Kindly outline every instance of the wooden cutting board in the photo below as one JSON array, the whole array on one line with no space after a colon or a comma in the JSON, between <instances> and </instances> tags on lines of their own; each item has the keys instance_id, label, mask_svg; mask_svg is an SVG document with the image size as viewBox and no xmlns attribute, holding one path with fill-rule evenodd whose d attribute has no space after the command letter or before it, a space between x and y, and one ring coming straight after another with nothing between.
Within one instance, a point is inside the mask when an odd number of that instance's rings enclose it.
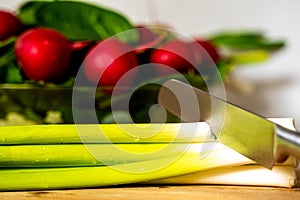
<instances>
[{"instance_id":1,"label":"wooden cutting board","mask_svg":"<svg viewBox=\"0 0 300 200\"><path fill-rule=\"evenodd\" d=\"M93 189L67 190L37 191L15 192L4 192L0 193L0 199L3 200L11 199L22 200L49 199L53 199L57 200L68 199L74 200L93 199L109 200L113 199L124 200L151 199L172 200L180 200L185 199L189 200L212 199L232 200L249 199L269 199L273 200L277 199L296 200L300 200L300 186L292 189L283 188L265 187L232 186L223 186L201 185L194 186L190 185L191 186L146 186L148 187L140 186L112 187Z\"/></svg>"}]
</instances>

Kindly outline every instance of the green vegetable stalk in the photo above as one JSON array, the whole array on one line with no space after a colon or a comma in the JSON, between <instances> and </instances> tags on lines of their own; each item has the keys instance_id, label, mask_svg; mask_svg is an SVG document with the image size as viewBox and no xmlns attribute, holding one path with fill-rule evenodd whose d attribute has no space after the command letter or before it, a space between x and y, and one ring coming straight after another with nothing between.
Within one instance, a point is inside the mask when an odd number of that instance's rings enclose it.
<instances>
[{"instance_id":1,"label":"green vegetable stalk","mask_svg":"<svg viewBox=\"0 0 300 200\"><path fill-rule=\"evenodd\" d=\"M216 144L216 147L206 156L201 159L199 152L194 153L188 151L179 157L167 157L137 162L130 163L111 166L98 166L51 168L26 168L15 169L9 168L0 170L0 190L4 191L13 190L30 190L53 189L82 188L135 183L164 178L182 175L195 172L211 169L222 166L230 166L251 163L248 159L242 156L234 151L219 144Z\"/></svg>"},{"instance_id":2,"label":"green vegetable stalk","mask_svg":"<svg viewBox=\"0 0 300 200\"><path fill-rule=\"evenodd\" d=\"M118 143L165 143L174 142L178 143L195 142L202 142L208 140L211 133L209 127L206 123L185 123L185 129L182 129L182 123L172 123L162 124L158 123L156 124L151 124L151 128L146 124L140 124L138 129L137 124L123 124L119 126L115 124L101 124L53 125L16 126L0 126L0 145L13 145L36 144L80 144L85 143L89 144ZM137 135L131 135L128 133L134 133L135 129L139 131ZM191 130L197 130L195 133L191 132Z\"/></svg>"},{"instance_id":3,"label":"green vegetable stalk","mask_svg":"<svg viewBox=\"0 0 300 200\"><path fill-rule=\"evenodd\" d=\"M138 143L130 143L126 144L69 144L47 145L22 145L0 146L0 150L1 154L0 159L0 168L35 168L68 167L91 166L101 166L106 165L110 166L114 165L138 162L163 158L180 156L184 153L197 153L203 148L201 143L190 144L186 143L154 143L150 144Z\"/></svg>"}]
</instances>

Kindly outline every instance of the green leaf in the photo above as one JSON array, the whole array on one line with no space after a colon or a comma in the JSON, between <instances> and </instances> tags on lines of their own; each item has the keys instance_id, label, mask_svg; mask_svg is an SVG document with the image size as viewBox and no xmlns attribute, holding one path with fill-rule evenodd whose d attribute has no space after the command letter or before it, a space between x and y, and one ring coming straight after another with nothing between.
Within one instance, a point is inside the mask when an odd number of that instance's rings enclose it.
<instances>
[{"instance_id":1,"label":"green leaf","mask_svg":"<svg viewBox=\"0 0 300 200\"><path fill-rule=\"evenodd\" d=\"M254 51L250 51L237 53L231 56L230 59L233 64L248 64L260 62L265 61L269 58L269 54L268 51L264 50L256 50Z\"/></svg>"},{"instance_id":2,"label":"green leaf","mask_svg":"<svg viewBox=\"0 0 300 200\"><path fill-rule=\"evenodd\" d=\"M15 59L15 56L13 48L14 47L14 43L16 39L15 37L14 37L0 43L0 82L7 83L18 83L22 82L23 78L21 71L18 66Z\"/></svg>"},{"instance_id":3,"label":"green leaf","mask_svg":"<svg viewBox=\"0 0 300 200\"><path fill-rule=\"evenodd\" d=\"M225 59L227 60L224 60L218 63L218 66L219 72L223 80L227 80L226 79L230 73L232 70L233 72L233 70L235 66L229 59Z\"/></svg>"},{"instance_id":4,"label":"green leaf","mask_svg":"<svg viewBox=\"0 0 300 200\"><path fill-rule=\"evenodd\" d=\"M28 26L34 26L38 25L38 21L36 20L36 16L35 16L37 11L41 6L50 2L51 1L27 1L20 6L18 16L21 21Z\"/></svg>"},{"instance_id":5,"label":"green leaf","mask_svg":"<svg viewBox=\"0 0 300 200\"><path fill-rule=\"evenodd\" d=\"M12 37L4 41L0 41L0 69L3 66L7 65L7 63L10 63L13 59L14 61L14 49L13 51L14 44L16 40L16 37Z\"/></svg>"},{"instance_id":6,"label":"green leaf","mask_svg":"<svg viewBox=\"0 0 300 200\"><path fill-rule=\"evenodd\" d=\"M0 41L0 50L5 49L3 48L9 47L13 45L17 38L15 37L9 37L11 38L6 39L8 40Z\"/></svg>"},{"instance_id":7,"label":"green leaf","mask_svg":"<svg viewBox=\"0 0 300 200\"><path fill-rule=\"evenodd\" d=\"M283 47L284 45L284 41L280 40L276 40L274 41L268 38L261 33L252 31L254 32L248 31L250 32L225 32L212 36L210 39L214 44L231 49L244 50L264 50L271 51L279 49Z\"/></svg>"},{"instance_id":8,"label":"green leaf","mask_svg":"<svg viewBox=\"0 0 300 200\"><path fill-rule=\"evenodd\" d=\"M29 107L25 107L22 112L26 118L30 119L31 120L32 120L37 123L41 123L42 121L43 120L41 116L36 113L33 109Z\"/></svg>"},{"instance_id":9,"label":"green leaf","mask_svg":"<svg viewBox=\"0 0 300 200\"><path fill-rule=\"evenodd\" d=\"M18 83L22 82L23 79L21 71L19 67L11 63L12 64L7 65L5 81L7 83Z\"/></svg>"},{"instance_id":10,"label":"green leaf","mask_svg":"<svg viewBox=\"0 0 300 200\"><path fill-rule=\"evenodd\" d=\"M60 32L71 40L83 40L98 41L134 28L130 21L122 15L113 11L102 7L84 3L83 2L63 1L51 1L53 2L34 3L30 2L27 6L26 3L20 10L20 15L24 21L30 24L37 24L41 26L52 28ZM122 38L128 42L135 42L138 38L138 33L134 31Z\"/></svg>"},{"instance_id":11,"label":"green leaf","mask_svg":"<svg viewBox=\"0 0 300 200\"><path fill-rule=\"evenodd\" d=\"M0 75L1 77L1 73L8 64L14 59L14 55L12 51L8 51L0 55Z\"/></svg>"},{"instance_id":12,"label":"green leaf","mask_svg":"<svg viewBox=\"0 0 300 200\"><path fill-rule=\"evenodd\" d=\"M232 38L237 38L250 39L254 40L259 39L265 38L264 37L263 33L256 31L232 31L228 32L221 32L217 34L211 36L210 39L212 41L216 42L221 41L225 39Z\"/></svg>"}]
</instances>

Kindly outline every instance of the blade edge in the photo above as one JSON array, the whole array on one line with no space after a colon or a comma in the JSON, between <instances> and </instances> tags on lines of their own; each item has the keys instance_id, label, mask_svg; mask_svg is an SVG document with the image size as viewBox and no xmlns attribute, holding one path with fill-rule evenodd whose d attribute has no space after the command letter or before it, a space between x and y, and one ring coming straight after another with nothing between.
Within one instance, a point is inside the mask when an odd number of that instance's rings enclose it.
<instances>
[{"instance_id":1,"label":"blade edge","mask_svg":"<svg viewBox=\"0 0 300 200\"><path fill-rule=\"evenodd\" d=\"M274 164L274 150L275 130L276 126L270 121L243 109L211 95L197 88L195 88L189 85L176 80L169 80L163 84L158 96L158 102L170 112L183 120L187 122L204 121L208 122L210 125L214 134L217 135L218 141L247 157L268 168L272 168ZM181 105L188 105L188 107L195 106L194 110L201 114L198 118L192 112L190 116L186 111L182 116L180 108ZM191 89L197 98L196 102L192 97L192 101L186 96ZM213 109L214 106L218 108L225 108L225 114L219 111L223 109ZM179 96L181 98L177 102L173 99L178 99ZM210 98L209 105L205 105L208 101ZM186 100L183 103L182 99Z\"/></svg>"}]
</instances>

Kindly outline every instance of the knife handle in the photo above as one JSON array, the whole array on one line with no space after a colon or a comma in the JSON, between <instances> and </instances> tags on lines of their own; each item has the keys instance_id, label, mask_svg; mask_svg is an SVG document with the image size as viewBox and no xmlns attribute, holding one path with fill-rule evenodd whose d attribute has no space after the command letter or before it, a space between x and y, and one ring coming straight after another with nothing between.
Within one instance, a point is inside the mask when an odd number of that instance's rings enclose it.
<instances>
[{"instance_id":1,"label":"knife handle","mask_svg":"<svg viewBox=\"0 0 300 200\"><path fill-rule=\"evenodd\" d=\"M300 133L283 127L279 125L276 125L276 144L277 148L276 155L276 160L277 162L281 162L285 161L286 158L291 155L298 159L299 161L300 159Z\"/></svg>"}]
</instances>

